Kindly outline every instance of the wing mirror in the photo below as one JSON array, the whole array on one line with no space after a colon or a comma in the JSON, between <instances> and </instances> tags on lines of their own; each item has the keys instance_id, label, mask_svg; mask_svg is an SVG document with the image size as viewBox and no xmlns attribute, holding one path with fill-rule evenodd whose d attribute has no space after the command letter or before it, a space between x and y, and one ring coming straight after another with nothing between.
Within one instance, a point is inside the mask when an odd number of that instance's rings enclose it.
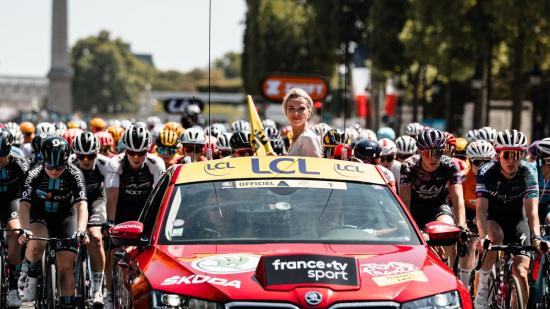
<instances>
[{"instance_id":1,"label":"wing mirror","mask_svg":"<svg viewBox=\"0 0 550 309\"><path fill-rule=\"evenodd\" d=\"M459 237L461 230L457 227L453 225L437 221L434 221L427 224L424 230L424 232L428 235L429 239L427 241L428 245L433 246L447 246L454 245L457 241Z\"/></svg>"},{"instance_id":2,"label":"wing mirror","mask_svg":"<svg viewBox=\"0 0 550 309\"><path fill-rule=\"evenodd\" d=\"M136 221L129 221L118 224L113 227L109 229L109 236L112 243L116 246L142 246L146 244L147 240L142 237L143 231L143 223Z\"/></svg>"}]
</instances>

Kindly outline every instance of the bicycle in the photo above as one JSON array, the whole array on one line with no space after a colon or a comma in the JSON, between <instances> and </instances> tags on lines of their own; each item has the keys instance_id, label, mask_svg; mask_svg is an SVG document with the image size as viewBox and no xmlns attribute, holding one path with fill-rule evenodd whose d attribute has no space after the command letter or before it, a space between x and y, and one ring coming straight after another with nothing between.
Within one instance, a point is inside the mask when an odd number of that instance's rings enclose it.
<instances>
[{"instance_id":1,"label":"bicycle","mask_svg":"<svg viewBox=\"0 0 550 309\"><path fill-rule=\"evenodd\" d=\"M83 254L78 254L82 251L75 238L55 238L33 237L28 240L45 241L47 242L42 261L42 273L39 277L37 288L37 297L35 303L35 308L52 309L56 308L59 301L59 297L58 293L59 289L59 284L57 276L56 259L56 247L60 247L63 242L70 242L71 245L75 245L78 249L77 253L77 266L79 263L79 257ZM80 273L83 271L81 267L75 277L75 285L77 292L82 291L82 287L80 285L85 282L82 278L86 278ZM81 294L77 294L77 303L79 308L85 308L85 304L79 301Z\"/></svg>"},{"instance_id":2,"label":"bicycle","mask_svg":"<svg viewBox=\"0 0 550 309\"><path fill-rule=\"evenodd\" d=\"M462 230L459 235L459 240L457 243L457 255L452 266L453 271L457 277L458 276L459 266L459 258L468 255L468 251L470 250L470 244L472 240L480 236L475 232L470 230ZM475 271L472 271L469 280L469 290L472 300L475 295ZM471 252L475 255L476 253L475 251Z\"/></svg>"},{"instance_id":3,"label":"bicycle","mask_svg":"<svg viewBox=\"0 0 550 309\"><path fill-rule=\"evenodd\" d=\"M21 232L21 229L14 229L0 228L0 308L7 308L8 280L9 275L8 270L8 259L7 244L5 236L5 232Z\"/></svg>"},{"instance_id":4,"label":"bicycle","mask_svg":"<svg viewBox=\"0 0 550 309\"><path fill-rule=\"evenodd\" d=\"M483 243L484 252L479 257L476 267L476 271L480 270L488 251L502 251L505 256L498 258L489 276L489 293L488 297L491 304L491 308L502 308L507 309L512 308L512 295L515 299L517 308L524 308L523 297L519 280L512 272L513 255L521 254L526 251L535 251L536 247L515 244L505 245L491 245L489 239L485 239Z\"/></svg>"}]
</instances>

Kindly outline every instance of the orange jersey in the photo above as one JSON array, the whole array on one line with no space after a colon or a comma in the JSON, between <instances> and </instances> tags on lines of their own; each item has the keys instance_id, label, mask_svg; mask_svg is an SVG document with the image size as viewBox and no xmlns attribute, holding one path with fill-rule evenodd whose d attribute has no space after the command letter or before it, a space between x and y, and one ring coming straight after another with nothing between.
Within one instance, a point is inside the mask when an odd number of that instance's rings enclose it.
<instances>
[{"instance_id":1,"label":"orange jersey","mask_svg":"<svg viewBox=\"0 0 550 309\"><path fill-rule=\"evenodd\" d=\"M476 207L476 178L474 174L473 173L473 169L469 168L462 183L463 189L463 195L466 208L475 211Z\"/></svg>"}]
</instances>

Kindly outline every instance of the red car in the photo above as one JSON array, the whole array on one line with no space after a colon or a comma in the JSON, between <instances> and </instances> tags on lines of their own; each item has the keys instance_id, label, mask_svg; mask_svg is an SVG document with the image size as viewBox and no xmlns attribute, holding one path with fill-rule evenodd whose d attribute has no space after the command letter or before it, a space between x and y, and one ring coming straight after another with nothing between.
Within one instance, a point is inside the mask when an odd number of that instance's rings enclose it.
<instances>
[{"instance_id":1,"label":"red car","mask_svg":"<svg viewBox=\"0 0 550 309\"><path fill-rule=\"evenodd\" d=\"M449 269L432 252L400 200L375 166L336 160L294 157L247 157L227 159L175 166L166 173L152 193L139 220L120 224L111 229L111 239L118 246L132 246L118 252L114 275L115 305L120 308L388 308L473 308L468 292ZM431 245L448 245L456 241L459 230L452 226L434 223L428 229Z\"/></svg>"}]
</instances>

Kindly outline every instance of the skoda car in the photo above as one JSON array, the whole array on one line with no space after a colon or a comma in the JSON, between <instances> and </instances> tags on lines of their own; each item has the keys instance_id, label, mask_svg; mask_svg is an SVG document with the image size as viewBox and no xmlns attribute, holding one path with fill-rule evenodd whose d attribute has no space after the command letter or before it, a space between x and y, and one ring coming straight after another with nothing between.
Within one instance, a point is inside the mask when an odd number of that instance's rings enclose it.
<instances>
[{"instance_id":1,"label":"skoda car","mask_svg":"<svg viewBox=\"0 0 550 309\"><path fill-rule=\"evenodd\" d=\"M167 171L149 198L139 220L120 224L111 229L111 238L115 245L127 247L117 253L114 273L115 299L117 308L374 308L472 308L469 294L453 274L432 252L404 206L376 166L351 162L313 158L268 156L225 159L175 166ZM432 245L448 245L456 241L459 230L452 226L433 223L428 233Z\"/></svg>"}]
</instances>

